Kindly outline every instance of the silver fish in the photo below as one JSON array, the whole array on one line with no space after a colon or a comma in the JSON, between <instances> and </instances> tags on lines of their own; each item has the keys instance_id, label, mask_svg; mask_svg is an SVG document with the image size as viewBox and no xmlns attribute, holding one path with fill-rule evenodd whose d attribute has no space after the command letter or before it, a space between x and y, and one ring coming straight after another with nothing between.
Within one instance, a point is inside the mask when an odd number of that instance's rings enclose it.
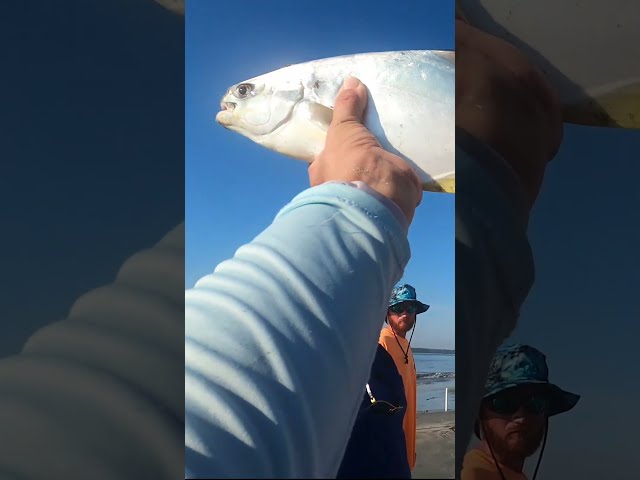
<instances>
[{"instance_id":1,"label":"silver fish","mask_svg":"<svg viewBox=\"0 0 640 480\"><path fill-rule=\"evenodd\" d=\"M364 123L385 149L402 157L415 169L422 181L424 190L455 193L454 127L455 77L455 52L414 50L410 51L367 53L329 58L289 66L242 82L231 87L221 100L221 111L215 116L218 123L270 149L294 158L310 162L322 151L333 111L334 101L345 78L352 75L358 78L368 87L369 97Z\"/></svg>"}]
</instances>

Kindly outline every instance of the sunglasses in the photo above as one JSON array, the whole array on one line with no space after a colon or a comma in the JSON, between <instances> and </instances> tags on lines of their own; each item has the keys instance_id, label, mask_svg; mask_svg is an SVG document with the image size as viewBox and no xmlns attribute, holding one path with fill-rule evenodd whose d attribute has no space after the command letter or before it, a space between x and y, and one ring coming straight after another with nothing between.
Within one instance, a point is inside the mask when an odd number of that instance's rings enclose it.
<instances>
[{"instance_id":1,"label":"sunglasses","mask_svg":"<svg viewBox=\"0 0 640 480\"><path fill-rule=\"evenodd\" d=\"M419 307L415 304L396 304L388 308L390 311L395 314L399 314L405 312L412 314L416 313Z\"/></svg>"},{"instance_id":2,"label":"sunglasses","mask_svg":"<svg viewBox=\"0 0 640 480\"><path fill-rule=\"evenodd\" d=\"M534 394L527 396L517 396L510 394L506 394L502 395L498 394L488 399L487 405L489 409L496 413L501 414L510 415L515 413L522 407L531 414L542 414L548 411L550 406L549 398L545 395L539 394Z\"/></svg>"},{"instance_id":3,"label":"sunglasses","mask_svg":"<svg viewBox=\"0 0 640 480\"><path fill-rule=\"evenodd\" d=\"M395 406L387 401L381 400L376 400L372 394L370 389L369 384L366 384L366 389L370 399L371 403L370 408L373 412L378 413L386 414L393 413L404 408L401 406Z\"/></svg>"}]
</instances>

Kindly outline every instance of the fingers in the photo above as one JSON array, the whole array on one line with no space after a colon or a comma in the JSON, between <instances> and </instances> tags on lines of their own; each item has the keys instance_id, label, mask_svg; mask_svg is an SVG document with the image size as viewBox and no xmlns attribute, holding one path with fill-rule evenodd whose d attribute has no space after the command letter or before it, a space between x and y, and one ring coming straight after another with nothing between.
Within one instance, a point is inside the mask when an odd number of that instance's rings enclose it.
<instances>
[{"instance_id":1,"label":"fingers","mask_svg":"<svg viewBox=\"0 0 640 480\"><path fill-rule=\"evenodd\" d=\"M362 122L363 115L367 102L367 91L365 86L355 77L348 77L345 81L336 99L334 109L331 126L333 127L347 121L353 121Z\"/></svg>"},{"instance_id":2,"label":"fingers","mask_svg":"<svg viewBox=\"0 0 640 480\"><path fill-rule=\"evenodd\" d=\"M549 159L556 154L563 136L562 112L559 96L540 69L521 51L511 43L457 20L456 25L456 46L458 61L458 74L456 80L458 98L466 86L486 80L499 78L513 86L515 92L524 99L530 99L528 103L540 109L547 118L545 129L549 130L548 143L550 147ZM497 95L508 95L507 90L502 87ZM484 73L477 70L484 62L486 69ZM472 78L468 72L476 73ZM498 99L494 97L491 101L495 103Z\"/></svg>"},{"instance_id":3,"label":"fingers","mask_svg":"<svg viewBox=\"0 0 640 480\"><path fill-rule=\"evenodd\" d=\"M363 123L364 112L367 104L368 92L364 84L355 78L349 77L345 81L335 101L332 121L328 131L324 149L309 167L308 171L311 187L330 181L361 181L380 194L395 203L402 211L411 224L416 206L421 202L422 186L419 178L413 169L402 158L384 150L376 138Z\"/></svg>"}]
</instances>

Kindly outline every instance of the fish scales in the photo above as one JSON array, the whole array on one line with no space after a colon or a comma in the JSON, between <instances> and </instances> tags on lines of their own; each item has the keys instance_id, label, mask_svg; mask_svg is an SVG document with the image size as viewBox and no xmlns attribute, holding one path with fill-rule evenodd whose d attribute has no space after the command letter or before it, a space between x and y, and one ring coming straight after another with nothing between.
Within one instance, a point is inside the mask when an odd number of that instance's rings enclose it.
<instances>
[{"instance_id":1,"label":"fish scales","mask_svg":"<svg viewBox=\"0 0 640 480\"><path fill-rule=\"evenodd\" d=\"M454 193L455 187L454 133L455 65L454 52L416 50L412 51L356 54L317 60L290 66L243 81L230 87L221 102L222 111L215 117L219 123L270 149L291 157L310 162L322 151L337 94L345 78L351 75L360 79L368 87L369 97L364 123L378 139L384 148L400 156L414 168L420 177L425 190Z\"/></svg>"}]
</instances>

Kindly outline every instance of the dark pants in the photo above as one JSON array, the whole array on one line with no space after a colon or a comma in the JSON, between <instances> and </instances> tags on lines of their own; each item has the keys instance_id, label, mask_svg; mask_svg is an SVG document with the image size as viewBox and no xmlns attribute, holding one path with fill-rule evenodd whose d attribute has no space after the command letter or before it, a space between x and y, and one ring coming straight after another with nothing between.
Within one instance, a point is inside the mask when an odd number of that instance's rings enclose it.
<instances>
[{"instance_id":1,"label":"dark pants","mask_svg":"<svg viewBox=\"0 0 640 480\"><path fill-rule=\"evenodd\" d=\"M370 391L377 401L383 400L401 408L390 412L387 408L373 408L369 396L365 389L358 415L338 473L337 478L411 478L411 471L408 464L405 435L403 429L403 421L406 410L406 401L403 382L392 358L382 346L378 345L369 380Z\"/></svg>"}]
</instances>

